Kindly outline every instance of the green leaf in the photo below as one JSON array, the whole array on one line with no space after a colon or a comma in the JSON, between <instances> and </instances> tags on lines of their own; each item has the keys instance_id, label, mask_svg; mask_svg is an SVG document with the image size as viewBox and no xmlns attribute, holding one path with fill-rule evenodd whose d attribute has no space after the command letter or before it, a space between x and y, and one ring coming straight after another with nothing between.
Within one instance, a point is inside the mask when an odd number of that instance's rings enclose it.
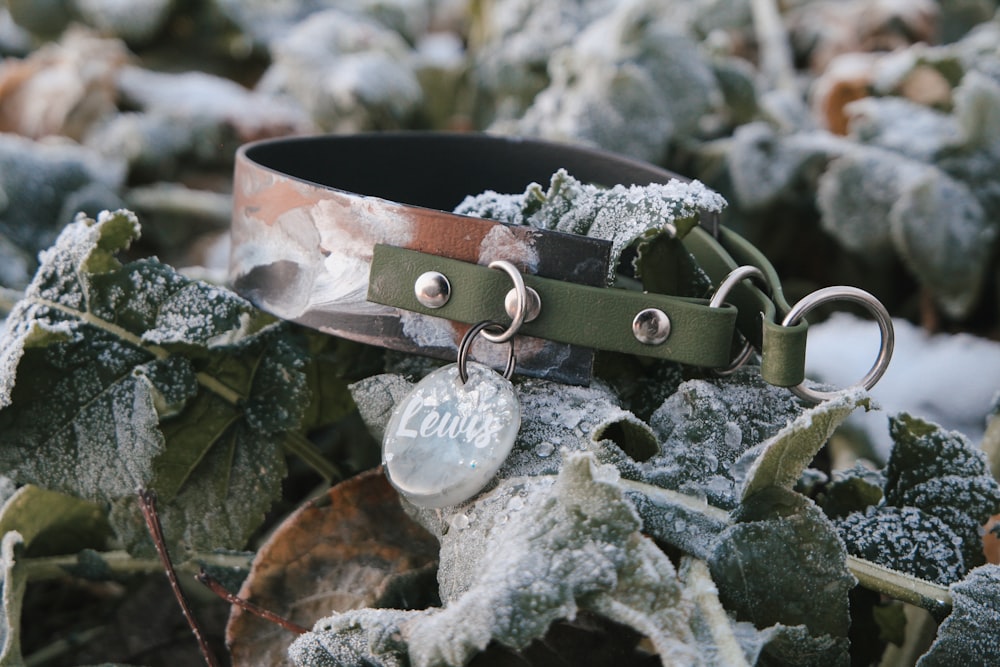
<instances>
[{"instance_id":1,"label":"green leaf","mask_svg":"<svg viewBox=\"0 0 1000 667\"><path fill-rule=\"evenodd\" d=\"M960 577L964 572L985 562L979 528L993 515L1000 513L1000 485L991 473L987 456L960 433L942 429L937 425L903 413L890 419L890 431L895 443L885 470L885 502L895 507L914 507L944 523L959 538L963 565L954 578L943 581L949 583Z\"/></svg>"},{"instance_id":2,"label":"green leaf","mask_svg":"<svg viewBox=\"0 0 1000 667\"><path fill-rule=\"evenodd\" d=\"M47 490L31 485L25 485L6 501L0 511L0 535L16 530L22 537L26 556L32 557L71 554L87 548L101 549L111 533L105 510L95 503Z\"/></svg>"},{"instance_id":3,"label":"green leaf","mask_svg":"<svg viewBox=\"0 0 1000 667\"><path fill-rule=\"evenodd\" d=\"M134 511L126 511L138 487L154 488L161 498L168 540L186 548L241 547L276 496L285 470L281 452L286 433L299 427L308 402L304 350L288 329L226 289L187 279L154 259L121 264L115 257L139 235L138 222L130 212L103 213L97 221L81 217L65 229L53 247L42 254L41 269L8 319L8 335L0 343L0 464L14 479L81 497L115 504L114 522L129 544L139 544Z\"/></svg>"},{"instance_id":4,"label":"green leaf","mask_svg":"<svg viewBox=\"0 0 1000 667\"><path fill-rule=\"evenodd\" d=\"M988 564L975 569L962 581L950 587L954 608L952 612L940 626L937 637L930 649L917 663L918 667L949 667L955 665L977 665L1000 664L1000 642L997 637L997 629L1000 625L1000 565Z\"/></svg>"},{"instance_id":5,"label":"green leaf","mask_svg":"<svg viewBox=\"0 0 1000 667\"><path fill-rule=\"evenodd\" d=\"M725 379L692 380L684 383L652 415L649 423L663 445L662 452L642 465L642 479L648 483L706 497L714 505L727 509L734 508L739 500L734 489L745 472L746 457L754 456L759 443L773 436L803 410L788 390L767 385L760 377L759 368L745 368Z\"/></svg>"},{"instance_id":6,"label":"green leaf","mask_svg":"<svg viewBox=\"0 0 1000 667\"><path fill-rule=\"evenodd\" d=\"M720 598L727 609L733 610L739 620L751 621L758 629L773 626L802 626L806 630L795 643L803 652L793 664L836 664L844 656L849 623L848 592L857 583L847 568L847 556L833 526L821 511L806 498L784 487L770 486L747 498L733 516L738 521L723 532L709 562L713 578L719 587ZM792 649L786 643L779 642L773 650L770 646L765 651L772 653L780 647L783 653ZM819 656L809 656L817 645L823 647Z\"/></svg>"},{"instance_id":7,"label":"green leaf","mask_svg":"<svg viewBox=\"0 0 1000 667\"><path fill-rule=\"evenodd\" d=\"M793 488L805 469L841 423L859 406L870 407L870 400L863 389L845 390L836 397L812 408L801 415L763 445L763 450L752 466L743 485L742 496L744 500L768 487Z\"/></svg>"}]
</instances>

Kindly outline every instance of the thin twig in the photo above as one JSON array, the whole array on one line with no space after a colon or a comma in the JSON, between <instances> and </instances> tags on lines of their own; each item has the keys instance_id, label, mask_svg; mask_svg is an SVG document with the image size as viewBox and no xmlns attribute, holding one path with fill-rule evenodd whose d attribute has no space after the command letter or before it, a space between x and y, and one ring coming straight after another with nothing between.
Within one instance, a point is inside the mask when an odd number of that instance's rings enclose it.
<instances>
[{"instance_id":1,"label":"thin twig","mask_svg":"<svg viewBox=\"0 0 1000 667\"><path fill-rule=\"evenodd\" d=\"M185 596L180 587L176 573L169 555L156 507L156 495L154 490L140 489L138 493L140 507L157 552L163 564L168 579L175 596L190 627L198 642L202 654L208 667L219 667L216 657L209 646L199 625L192 612Z\"/></svg>"},{"instance_id":2,"label":"thin twig","mask_svg":"<svg viewBox=\"0 0 1000 667\"><path fill-rule=\"evenodd\" d=\"M250 613L279 626L290 632L301 635L307 633L308 629L278 615L248 600L238 597L226 589L226 588L203 569L194 577L201 583L207 587L214 593L231 604L237 606Z\"/></svg>"}]
</instances>

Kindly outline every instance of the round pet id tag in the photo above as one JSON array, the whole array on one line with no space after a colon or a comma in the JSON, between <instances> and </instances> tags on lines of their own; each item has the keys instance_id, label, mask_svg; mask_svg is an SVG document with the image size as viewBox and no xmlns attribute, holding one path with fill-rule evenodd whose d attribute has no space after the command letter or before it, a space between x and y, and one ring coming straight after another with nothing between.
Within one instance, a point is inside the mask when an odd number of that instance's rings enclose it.
<instances>
[{"instance_id":1,"label":"round pet id tag","mask_svg":"<svg viewBox=\"0 0 1000 667\"><path fill-rule=\"evenodd\" d=\"M490 481L511 451L520 426L520 407L510 381L482 364L468 362L465 366L468 378L464 385L460 377L458 364L451 364L428 374L394 409L383 438L383 465L390 482L411 502L419 507L435 508L458 504L472 497Z\"/></svg>"}]
</instances>

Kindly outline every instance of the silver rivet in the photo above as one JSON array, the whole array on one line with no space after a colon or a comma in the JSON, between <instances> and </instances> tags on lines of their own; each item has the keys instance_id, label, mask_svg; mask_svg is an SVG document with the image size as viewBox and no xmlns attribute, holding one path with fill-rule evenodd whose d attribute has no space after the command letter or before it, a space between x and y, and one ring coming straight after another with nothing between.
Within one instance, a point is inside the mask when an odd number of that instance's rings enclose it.
<instances>
[{"instance_id":1,"label":"silver rivet","mask_svg":"<svg viewBox=\"0 0 1000 667\"><path fill-rule=\"evenodd\" d=\"M428 308L435 309L443 307L450 300L451 290L450 282L444 274L436 271L429 271L420 275L416 280L414 286L414 291L416 298L420 304Z\"/></svg>"},{"instance_id":2,"label":"silver rivet","mask_svg":"<svg viewBox=\"0 0 1000 667\"><path fill-rule=\"evenodd\" d=\"M540 313L541 306L540 297L537 291L530 287L526 287L527 300L524 321L529 322L535 320ZM506 295L504 303L506 313L513 319L517 312L517 295L515 289L510 289Z\"/></svg>"},{"instance_id":3,"label":"silver rivet","mask_svg":"<svg viewBox=\"0 0 1000 667\"><path fill-rule=\"evenodd\" d=\"M669 318L663 311L653 308L641 310L633 319L632 328L634 336L640 343L648 345L658 345L667 340L671 331L671 324Z\"/></svg>"}]
</instances>

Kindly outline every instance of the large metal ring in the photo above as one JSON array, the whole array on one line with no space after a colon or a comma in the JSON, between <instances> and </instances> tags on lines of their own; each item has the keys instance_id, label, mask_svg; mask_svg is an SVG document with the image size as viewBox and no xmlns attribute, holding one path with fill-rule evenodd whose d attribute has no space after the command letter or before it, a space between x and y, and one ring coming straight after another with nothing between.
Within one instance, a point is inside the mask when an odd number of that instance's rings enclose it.
<instances>
[{"instance_id":1,"label":"large metal ring","mask_svg":"<svg viewBox=\"0 0 1000 667\"><path fill-rule=\"evenodd\" d=\"M825 302L841 300L857 303L865 307L874 317L880 329L881 340L879 352L873 365L867 374L852 387L861 386L869 390L880 380L888 368L894 350L894 330L890 314L879 300L868 292L858 288L847 286L832 286L815 291L798 301L790 310L782 322L782 326L792 326L798 323L806 314ZM817 403L836 397L839 392L827 392L815 390L807 387L803 383L790 388L795 395L805 400Z\"/></svg>"},{"instance_id":2,"label":"large metal ring","mask_svg":"<svg viewBox=\"0 0 1000 667\"><path fill-rule=\"evenodd\" d=\"M729 293L736 285L747 279L754 278L758 279L770 293L770 288L765 275L761 270L754 266L744 265L732 270L721 283L710 301L709 306L713 308L721 307ZM713 369L714 374L721 377L731 375L748 362L753 353L753 346L746 340L741 350L726 368Z\"/></svg>"},{"instance_id":3,"label":"large metal ring","mask_svg":"<svg viewBox=\"0 0 1000 667\"><path fill-rule=\"evenodd\" d=\"M509 341L518 331L524 322L527 314L528 304L528 298L527 289L520 271L510 262L503 260L496 260L488 264L489 268L499 269L505 272L511 279L514 285L514 314L509 326L498 334L482 331L483 338L495 343L501 343Z\"/></svg>"},{"instance_id":4,"label":"large metal ring","mask_svg":"<svg viewBox=\"0 0 1000 667\"><path fill-rule=\"evenodd\" d=\"M466 367L471 346L477 335L481 334L485 337L487 328L503 329L502 325L493 321L485 320L472 326L463 337L458 348L457 364L460 379L464 385L468 380L468 375ZM509 380L513 375L515 364L514 343L510 341L507 363L502 377Z\"/></svg>"}]
</instances>

